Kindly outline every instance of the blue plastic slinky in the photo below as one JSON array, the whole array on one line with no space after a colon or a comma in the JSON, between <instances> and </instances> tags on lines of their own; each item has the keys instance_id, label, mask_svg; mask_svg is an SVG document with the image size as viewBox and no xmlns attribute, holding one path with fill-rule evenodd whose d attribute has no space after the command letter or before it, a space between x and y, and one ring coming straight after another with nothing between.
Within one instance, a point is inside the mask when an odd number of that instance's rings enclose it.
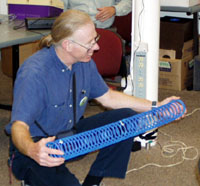
<instances>
[{"instance_id":1,"label":"blue plastic slinky","mask_svg":"<svg viewBox=\"0 0 200 186\"><path fill-rule=\"evenodd\" d=\"M60 139L47 143L47 146L50 148L62 150L65 154L63 156L57 155L50 155L53 157L63 157L67 160L74 158L79 156L111 145L127 139L131 137L137 136L148 131L169 123L181 117L185 112L186 108L184 103L180 100L174 100L169 103L165 105L161 106L150 111L141 113L104 126L84 132Z\"/></svg>"}]
</instances>

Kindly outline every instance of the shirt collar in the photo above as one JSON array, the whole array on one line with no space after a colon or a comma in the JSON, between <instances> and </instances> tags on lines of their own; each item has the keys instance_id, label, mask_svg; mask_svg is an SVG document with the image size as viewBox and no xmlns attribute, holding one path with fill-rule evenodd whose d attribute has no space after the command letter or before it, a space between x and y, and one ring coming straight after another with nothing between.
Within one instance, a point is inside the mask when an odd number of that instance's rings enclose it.
<instances>
[{"instance_id":1,"label":"shirt collar","mask_svg":"<svg viewBox=\"0 0 200 186\"><path fill-rule=\"evenodd\" d=\"M56 53L55 48L56 47L52 46L50 48L50 53L54 62L54 63L56 67L57 68L62 72L69 71L70 70L58 57Z\"/></svg>"},{"instance_id":2,"label":"shirt collar","mask_svg":"<svg viewBox=\"0 0 200 186\"><path fill-rule=\"evenodd\" d=\"M53 45L50 47L50 53L54 62L54 63L56 67L57 68L62 72L69 71L73 71L71 72L75 71L76 68L80 65L81 65L82 62L78 62L72 65L72 70L69 69L59 58L56 53L55 48Z\"/></svg>"}]
</instances>

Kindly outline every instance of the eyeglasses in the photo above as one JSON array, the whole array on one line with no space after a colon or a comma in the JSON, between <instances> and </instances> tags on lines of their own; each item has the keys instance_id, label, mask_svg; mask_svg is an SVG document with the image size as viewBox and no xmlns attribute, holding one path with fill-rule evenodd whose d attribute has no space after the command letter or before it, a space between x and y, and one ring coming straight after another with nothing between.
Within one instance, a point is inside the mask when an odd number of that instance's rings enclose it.
<instances>
[{"instance_id":1,"label":"eyeglasses","mask_svg":"<svg viewBox=\"0 0 200 186\"><path fill-rule=\"evenodd\" d=\"M95 42L94 43L90 43L92 44L88 47L80 43L73 40L69 40L72 42L79 45L80 46L86 49L87 49L87 53L91 51L95 44L99 41L100 37L100 34L97 34L97 35L94 39Z\"/></svg>"}]
</instances>

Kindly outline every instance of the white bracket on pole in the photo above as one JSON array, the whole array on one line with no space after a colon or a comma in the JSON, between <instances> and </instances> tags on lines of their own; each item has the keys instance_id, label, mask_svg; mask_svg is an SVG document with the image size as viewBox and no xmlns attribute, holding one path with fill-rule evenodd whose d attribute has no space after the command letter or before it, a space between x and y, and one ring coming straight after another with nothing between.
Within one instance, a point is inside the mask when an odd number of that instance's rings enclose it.
<instances>
[{"instance_id":1,"label":"white bracket on pole","mask_svg":"<svg viewBox=\"0 0 200 186\"><path fill-rule=\"evenodd\" d=\"M124 92L131 95L139 94L139 96L143 97L149 100L156 101L158 100L158 90L159 56L159 48L160 16L160 0L133 0L132 3L132 47L131 54L130 71L130 75L128 78L128 84L127 88ZM141 90L141 84L137 81L141 81L141 80L145 83L143 88ZM141 61L146 68L140 69L137 68L142 66ZM139 62L140 63L139 67L135 62ZM137 58L137 53L139 56L143 58ZM139 69L140 73L136 73ZM146 92L140 92L144 90ZM140 75L141 77L137 76ZM140 78L143 77L144 79Z\"/></svg>"}]
</instances>

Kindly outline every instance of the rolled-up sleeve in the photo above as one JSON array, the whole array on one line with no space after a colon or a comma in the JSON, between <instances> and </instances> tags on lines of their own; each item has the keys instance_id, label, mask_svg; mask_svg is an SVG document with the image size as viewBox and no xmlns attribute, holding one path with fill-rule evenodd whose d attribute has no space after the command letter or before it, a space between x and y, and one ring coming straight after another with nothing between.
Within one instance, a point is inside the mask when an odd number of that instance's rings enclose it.
<instances>
[{"instance_id":1,"label":"rolled-up sleeve","mask_svg":"<svg viewBox=\"0 0 200 186\"><path fill-rule=\"evenodd\" d=\"M96 67L96 65L93 60L91 63L92 64L91 67L91 80L90 84L91 88L90 95L90 99L93 99L101 96L107 92L109 88L108 87L107 85L99 73Z\"/></svg>"},{"instance_id":2,"label":"rolled-up sleeve","mask_svg":"<svg viewBox=\"0 0 200 186\"><path fill-rule=\"evenodd\" d=\"M120 1L115 5L114 6L116 10L116 16L122 16L126 15L132 11L132 0L122 0Z\"/></svg>"},{"instance_id":3,"label":"rolled-up sleeve","mask_svg":"<svg viewBox=\"0 0 200 186\"><path fill-rule=\"evenodd\" d=\"M23 74L23 73L18 76L18 77L15 84L14 99L11 122L18 120L23 121L28 124L30 124L34 122L34 121L42 111L44 107L44 87L41 80L37 74L33 73L27 73Z\"/></svg>"}]
</instances>

